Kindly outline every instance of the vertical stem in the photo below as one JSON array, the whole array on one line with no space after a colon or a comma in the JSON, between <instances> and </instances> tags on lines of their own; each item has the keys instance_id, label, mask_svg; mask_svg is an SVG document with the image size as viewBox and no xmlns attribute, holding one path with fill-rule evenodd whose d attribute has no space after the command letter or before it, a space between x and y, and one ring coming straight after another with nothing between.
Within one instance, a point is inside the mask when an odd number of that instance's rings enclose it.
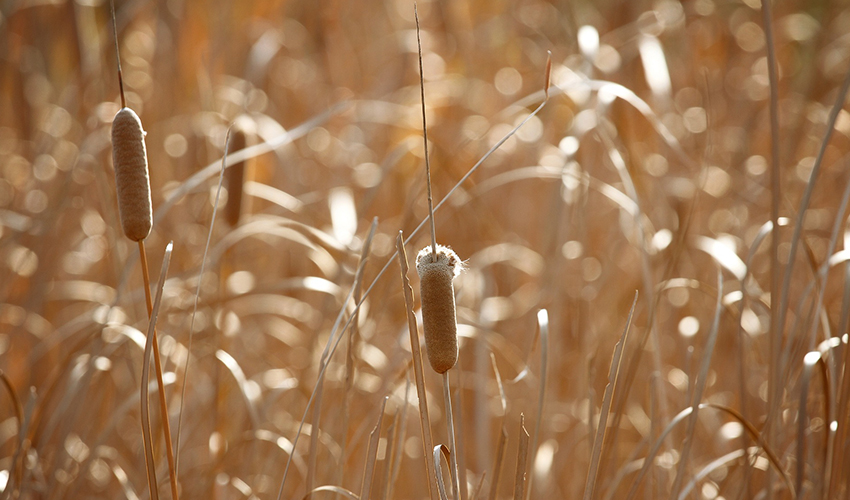
<instances>
[{"instance_id":1,"label":"vertical stem","mask_svg":"<svg viewBox=\"0 0 850 500\"><path fill-rule=\"evenodd\" d=\"M493 471L488 499L489 500L495 500L497 496L500 476L501 474L501 467L504 456L507 439L507 432L505 428L504 422L503 422L500 433L495 460L493 466Z\"/></svg>"},{"instance_id":2,"label":"vertical stem","mask_svg":"<svg viewBox=\"0 0 850 500\"><path fill-rule=\"evenodd\" d=\"M458 361L457 379L458 391L457 411L458 415L457 420L458 424L455 428L455 439L457 446L458 482L462 486L460 490L460 500L468 500L469 497L465 449L464 446L464 426L462 390L464 386L463 377L463 372L460 366L460 361Z\"/></svg>"},{"instance_id":3,"label":"vertical stem","mask_svg":"<svg viewBox=\"0 0 850 500\"><path fill-rule=\"evenodd\" d=\"M432 470L431 465L433 445L427 403L427 394L425 388L420 345L417 325L413 310L413 292L407 274L409 269L407 257L404 247L403 233L399 231L396 242L402 281L402 286L407 314L415 380L419 402L420 422L423 443L427 481L429 492L429 498L433 498L433 486L436 480L436 476Z\"/></svg>"},{"instance_id":4,"label":"vertical stem","mask_svg":"<svg viewBox=\"0 0 850 500\"><path fill-rule=\"evenodd\" d=\"M173 500L179 500L178 492L169 420L163 380L161 362L159 352L157 334L156 329L154 329L152 343L154 360L158 389L161 416L166 447L172 496ZM150 288L149 273L145 248L143 239L138 242L139 247L143 278L146 303L149 320L150 319L153 307Z\"/></svg>"},{"instance_id":5,"label":"vertical stem","mask_svg":"<svg viewBox=\"0 0 850 500\"><path fill-rule=\"evenodd\" d=\"M778 430L777 425L771 425L771 419L778 407L781 390L779 386L779 353L781 344L783 325L783 315L781 311L780 292L780 266L778 258L779 238L778 218L781 192L779 146L778 89L778 76L776 66L775 46L773 41L771 5L770 0L762 0L762 13L765 32L770 93L769 109L770 113L771 133L771 214L772 229L770 255L770 275L771 305L770 324L769 390L768 403L769 409L767 423L768 427L767 442L773 446ZM768 470L768 498L772 498L773 471Z\"/></svg>"},{"instance_id":6,"label":"vertical stem","mask_svg":"<svg viewBox=\"0 0 850 500\"><path fill-rule=\"evenodd\" d=\"M454 492L455 500L460 500L460 486L458 480L457 446L455 437L453 415L451 400L451 395L448 375L448 371L443 372L443 389L447 422L448 436L451 447L451 469L452 483Z\"/></svg>"},{"instance_id":7,"label":"vertical stem","mask_svg":"<svg viewBox=\"0 0 850 500\"><path fill-rule=\"evenodd\" d=\"M520 429L518 450L517 463L514 492L514 500L522 500L526 480L526 476L528 453L529 435L524 425L524 414L520 414Z\"/></svg>"},{"instance_id":8,"label":"vertical stem","mask_svg":"<svg viewBox=\"0 0 850 500\"><path fill-rule=\"evenodd\" d=\"M117 71L121 104L122 108L126 106L121 65L120 60L118 36L117 28L114 5L114 0L110 0L110 5L113 29L115 47L116 51ZM150 298L147 299L150 303Z\"/></svg>"},{"instance_id":9,"label":"vertical stem","mask_svg":"<svg viewBox=\"0 0 850 500\"><path fill-rule=\"evenodd\" d=\"M418 10L414 3L414 12L416 23L416 27L418 50L418 57L420 73L420 87L423 128L424 148L426 171L427 194L432 245L432 253L436 260L436 244L435 227L432 195L430 165L428 150L424 87L424 77L419 23ZM454 449L452 453L454 456Z\"/></svg>"}]
</instances>

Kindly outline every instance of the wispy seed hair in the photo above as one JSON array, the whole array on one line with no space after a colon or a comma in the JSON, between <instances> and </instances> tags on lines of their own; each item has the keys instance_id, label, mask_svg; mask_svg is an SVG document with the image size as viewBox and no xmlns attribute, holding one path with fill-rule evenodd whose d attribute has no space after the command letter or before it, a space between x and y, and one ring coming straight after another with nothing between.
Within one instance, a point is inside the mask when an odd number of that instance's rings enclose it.
<instances>
[{"instance_id":1,"label":"wispy seed hair","mask_svg":"<svg viewBox=\"0 0 850 500\"><path fill-rule=\"evenodd\" d=\"M143 241L150 233L152 225L152 208L148 166L144 139L145 133L138 115L130 108L124 107L115 115L112 126L113 159L120 217L124 234L133 241Z\"/></svg>"},{"instance_id":2,"label":"wispy seed hair","mask_svg":"<svg viewBox=\"0 0 850 500\"><path fill-rule=\"evenodd\" d=\"M442 374L450 369L456 364L458 356L457 329L454 292L452 281L462 270L462 262L454 251L439 244L435 256L430 245L421 250L417 255L416 266L420 279L420 294L426 350L430 364L435 371Z\"/></svg>"}]
</instances>

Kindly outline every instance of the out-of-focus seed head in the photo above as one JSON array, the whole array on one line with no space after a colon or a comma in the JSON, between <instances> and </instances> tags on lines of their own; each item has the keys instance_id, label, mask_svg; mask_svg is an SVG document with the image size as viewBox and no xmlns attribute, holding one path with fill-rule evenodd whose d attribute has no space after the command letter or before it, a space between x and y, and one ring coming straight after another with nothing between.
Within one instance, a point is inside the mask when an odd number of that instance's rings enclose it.
<instances>
[{"instance_id":1,"label":"out-of-focus seed head","mask_svg":"<svg viewBox=\"0 0 850 500\"><path fill-rule=\"evenodd\" d=\"M228 196L224 214L225 221L231 226L238 225L243 209L243 185L245 181L245 161L241 161L227 168L226 175L226 187ZM240 151L245 148L247 143L245 130L237 123L233 129L233 134L230 141L229 153Z\"/></svg>"}]
</instances>

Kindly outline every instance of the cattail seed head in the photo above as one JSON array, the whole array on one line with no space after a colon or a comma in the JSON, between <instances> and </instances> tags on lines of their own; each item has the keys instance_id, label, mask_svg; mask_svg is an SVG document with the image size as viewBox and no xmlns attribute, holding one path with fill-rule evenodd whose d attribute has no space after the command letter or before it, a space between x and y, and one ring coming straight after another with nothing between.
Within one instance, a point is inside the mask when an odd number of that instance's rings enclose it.
<instances>
[{"instance_id":1,"label":"cattail seed head","mask_svg":"<svg viewBox=\"0 0 850 500\"><path fill-rule=\"evenodd\" d=\"M462 262L454 251L438 244L436 256L432 253L432 248L429 244L417 254L416 266L420 279L420 293L426 350L430 364L435 371L442 374L450 369L456 364L458 356L457 330L454 293L452 281L462 270Z\"/></svg>"},{"instance_id":2,"label":"cattail seed head","mask_svg":"<svg viewBox=\"0 0 850 500\"><path fill-rule=\"evenodd\" d=\"M141 241L149 235L152 225L152 206L146 150L144 139L145 133L138 115L130 108L124 107L115 115L112 126L113 159L120 217L124 234L133 241Z\"/></svg>"},{"instance_id":3,"label":"cattail seed head","mask_svg":"<svg viewBox=\"0 0 850 500\"><path fill-rule=\"evenodd\" d=\"M227 168L225 173L228 198L225 206L224 217L226 221L230 226L237 226L243 210L243 186L245 179L245 161L241 161ZM230 141L229 152L234 152L242 150L246 147L246 134L242 127L237 124L234 128Z\"/></svg>"}]
</instances>

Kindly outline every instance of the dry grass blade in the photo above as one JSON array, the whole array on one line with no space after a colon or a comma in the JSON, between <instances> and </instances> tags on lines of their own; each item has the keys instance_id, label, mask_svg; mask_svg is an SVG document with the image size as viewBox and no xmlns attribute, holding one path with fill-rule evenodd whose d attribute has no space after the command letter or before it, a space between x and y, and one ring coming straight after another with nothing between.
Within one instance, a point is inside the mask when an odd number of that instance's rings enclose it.
<instances>
[{"instance_id":1,"label":"dry grass blade","mask_svg":"<svg viewBox=\"0 0 850 500\"><path fill-rule=\"evenodd\" d=\"M491 365L493 369L496 382L500 397L502 424L501 424L499 440L497 446L497 450L493 466L491 485L488 496L488 500L495 500L498 490L502 464L504 457L507 440L507 432L504 422L506 416L507 402L506 396L500 373L496 364L495 356L491 350L490 355Z\"/></svg>"},{"instance_id":2,"label":"dry grass blade","mask_svg":"<svg viewBox=\"0 0 850 500\"><path fill-rule=\"evenodd\" d=\"M126 471L117 463L112 465L110 471L120 485L125 498L128 500L137 500L139 497L128 479Z\"/></svg>"},{"instance_id":3,"label":"dry grass blade","mask_svg":"<svg viewBox=\"0 0 850 500\"><path fill-rule=\"evenodd\" d=\"M645 291L649 312L648 324L629 363L625 367L625 375L623 382L622 394L626 396L630 393L641 358L647 350L645 346L649 341L654 371L661 373L663 369L660 334L655 323L655 312L659 299L654 295L653 271L647 245L639 243L641 280ZM646 241L647 231L645 227L646 215L641 206L641 202L633 175L624 157L607 128L602 127L596 132L607 151L606 158L616 171L623 185L623 191L629 202L624 208L634 220L637 241ZM599 460L604 464L610 463L607 454L614 450L619 437L620 423L623 413L624 398L618 398L614 403L614 420L605 453ZM668 413L667 402L667 385L662 385L658 388L660 392L658 400L659 405L658 412L661 419L665 419ZM680 233L683 240L686 236L688 224L684 224ZM673 259L664 273L672 271ZM697 204L694 200L692 207ZM602 446L607 445L604 440Z\"/></svg>"},{"instance_id":4,"label":"dry grass blade","mask_svg":"<svg viewBox=\"0 0 850 500\"><path fill-rule=\"evenodd\" d=\"M141 381L141 405L142 427L146 458L146 465L148 473L148 482L151 498L154 500L158 499L158 490L156 478L156 465L152 449L152 441L148 403L149 390L150 362L155 333L155 327L158 316L165 280L170 262L173 245L171 241L166 247L154 302L151 314L143 358L143 367Z\"/></svg>"},{"instance_id":5,"label":"dry grass blade","mask_svg":"<svg viewBox=\"0 0 850 500\"><path fill-rule=\"evenodd\" d=\"M433 448L431 431L426 392L424 384L424 377L420 344L416 320L413 310L413 293L408 276L409 267L406 253L404 246L403 234L400 230L396 239L397 252L399 256L399 261L403 292L407 314L409 334L413 359L414 374L419 404L420 424L424 450L429 450ZM432 484L434 479L429 462L428 452L425 451L425 459L427 482L429 489L429 497L433 498Z\"/></svg>"},{"instance_id":6,"label":"dry grass blade","mask_svg":"<svg viewBox=\"0 0 850 500\"><path fill-rule=\"evenodd\" d=\"M15 390L7 376L3 370L0 370L0 380L8 393L12 403L18 423L19 431L22 426L23 418L23 409L19 399Z\"/></svg>"},{"instance_id":7,"label":"dry grass blade","mask_svg":"<svg viewBox=\"0 0 850 500\"><path fill-rule=\"evenodd\" d=\"M297 444L301 436L303 427L306 422L307 416L317 398L321 398L321 390L325 373L331 359L344 335L361 306L363 301L368 294L368 290L361 300L355 307L345 324L340 329L347 305L351 299L354 292L354 287L352 287L345 299L342 307L331 330L330 336L321 356L319 370L316 383L315 384L300 420L296 435L292 442L294 448ZM280 485L277 498L282 498L284 488L288 474L294 455L294 453L289 455L283 474ZM366 261L361 261L360 267L364 266Z\"/></svg>"},{"instance_id":8,"label":"dry grass blade","mask_svg":"<svg viewBox=\"0 0 850 500\"><path fill-rule=\"evenodd\" d=\"M451 459L450 457L451 453L445 445L441 444L433 447L433 463L439 494L441 500L449 500L448 496L446 492L445 482L443 478L441 462L441 454L449 464Z\"/></svg>"},{"instance_id":9,"label":"dry grass blade","mask_svg":"<svg viewBox=\"0 0 850 500\"><path fill-rule=\"evenodd\" d=\"M12 493L12 487L16 478L17 458L23 445L25 426L23 419L23 408L15 390L4 371L0 369L0 380L8 393L11 400L18 426L18 439L15 446L15 450L12 455L13 456L12 463L9 470L9 475L3 490L3 499L7 498Z\"/></svg>"},{"instance_id":10,"label":"dry grass blade","mask_svg":"<svg viewBox=\"0 0 850 500\"><path fill-rule=\"evenodd\" d=\"M454 408L456 417L454 420L455 447L456 446L455 452L457 456L458 474L458 482L460 486L460 500L468 500L469 496L468 487L466 458L464 444L464 422L463 405L464 371L460 365L458 365L457 376L457 385L456 398L457 404Z\"/></svg>"},{"instance_id":11,"label":"dry grass blade","mask_svg":"<svg viewBox=\"0 0 850 500\"><path fill-rule=\"evenodd\" d=\"M484 483L486 478L486 472L484 472L479 480L478 484L473 492L472 497L471 495L470 500L477 500L479 497L483 488Z\"/></svg>"},{"instance_id":12,"label":"dry grass blade","mask_svg":"<svg viewBox=\"0 0 850 500\"><path fill-rule=\"evenodd\" d=\"M370 433L369 443L361 488L360 498L366 500L371 499L371 494L374 471L377 458L378 445L386 404L389 398L388 396L385 396L381 405L377 424Z\"/></svg>"},{"instance_id":13,"label":"dry grass blade","mask_svg":"<svg viewBox=\"0 0 850 500\"><path fill-rule=\"evenodd\" d=\"M172 496L176 499L178 493L177 478L171 436L169 415L167 407L159 347L157 331L154 327L149 335L152 343L155 373L158 387L159 404L163 430ZM149 273L144 241L140 240L138 244L144 284L146 303L149 319L152 320L154 312L154 306L152 302L149 279ZM170 248L173 243L168 243Z\"/></svg>"},{"instance_id":14,"label":"dry grass blade","mask_svg":"<svg viewBox=\"0 0 850 500\"><path fill-rule=\"evenodd\" d=\"M23 488L23 468L24 464L20 461L21 457L25 455L30 442L26 437L33 419L33 415L35 411L37 398L35 388L31 387L29 393L29 397L26 408L21 411L21 416L19 419L18 437L14 452L12 456L8 474L8 478L0 498L4 500L17 494Z\"/></svg>"},{"instance_id":15,"label":"dry grass blade","mask_svg":"<svg viewBox=\"0 0 850 500\"><path fill-rule=\"evenodd\" d=\"M630 310L623 333L615 346L609 371L608 382L605 389L600 416L589 467L583 496L584 500L589 500L593 498L596 485L599 463L607 427L608 416L611 406L614 391L617 385L621 365L622 353L627 339L638 297L638 293L636 291Z\"/></svg>"},{"instance_id":16,"label":"dry grass blade","mask_svg":"<svg viewBox=\"0 0 850 500\"><path fill-rule=\"evenodd\" d=\"M773 228L775 227L772 221L768 221L761 225L750 247L744 266L745 273L741 281L742 284L740 308L741 312L738 317L738 324L737 337L741 340L744 331L743 322L744 312L748 306L750 294L749 290L752 288L749 284L751 276L752 265L757 252L766 237L772 234L778 239L778 231L774 232ZM742 413L746 414L746 399L743 392L741 394L741 403ZM781 227L787 226L789 219L783 217L778 219L778 226ZM744 349L743 344L739 350L739 356L743 356ZM742 369L743 360L739 359L739 369ZM740 381L743 383L743 376Z\"/></svg>"},{"instance_id":17,"label":"dry grass blade","mask_svg":"<svg viewBox=\"0 0 850 500\"><path fill-rule=\"evenodd\" d=\"M390 455L388 459L388 469L386 485L382 495L381 500L392 499L395 486L399 473L402 458L404 454L404 445L406 440L407 420L407 410L411 384L408 376L406 380L403 404L397 409L390 441L387 443L390 450Z\"/></svg>"},{"instance_id":18,"label":"dry grass blade","mask_svg":"<svg viewBox=\"0 0 850 500\"><path fill-rule=\"evenodd\" d=\"M634 227L636 228L638 241L646 241L646 230L644 226L644 215L635 182L622 154L614 143L614 139L607 133L605 128L601 128L598 134L608 153L606 157L615 169L624 187L625 193L633 203L633 210L628 214L634 218ZM656 303L653 295L652 270L649 253L646 245L639 245L640 253L641 278L647 295L646 300L647 304ZM648 332L654 369L659 372L663 370L661 355L661 349L658 329L650 325ZM661 417L666 419L667 407L666 386L662 386L659 400ZM638 353L643 352L643 342Z\"/></svg>"},{"instance_id":19,"label":"dry grass blade","mask_svg":"<svg viewBox=\"0 0 850 500\"><path fill-rule=\"evenodd\" d=\"M850 414L848 407L850 403L850 342L848 342L847 334L843 334L843 340L844 346L842 355L843 361L843 375L840 379L840 394L836 411L838 426L835 442L837 448L834 453L834 463L832 468L833 472L828 491L831 495L840 488L839 484L842 475L835 472L841 470L848 451L848 425L848 418ZM845 287L842 308L842 316L846 315L850 308L850 264L847 263L845 273ZM845 476L847 494L850 495L850 481ZM846 325L846 318L842 320Z\"/></svg>"},{"instance_id":20,"label":"dry grass blade","mask_svg":"<svg viewBox=\"0 0 850 500\"><path fill-rule=\"evenodd\" d=\"M493 466L493 471L489 494L488 495L488 500L495 500L497 496L502 463L504 458L505 450L507 442L507 432L503 423L501 430L495 458Z\"/></svg>"},{"instance_id":21,"label":"dry grass blade","mask_svg":"<svg viewBox=\"0 0 850 500\"><path fill-rule=\"evenodd\" d=\"M230 146L231 126L226 133L224 150L221 164L218 185L207 237L198 275L190 323L187 349L188 353L185 360L183 371L183 382L181 386L181 402L178 419L175 448L175 477L179 470L179 455L186 390L193 343L195 324L201 287L212 236L218 209L221 191L223 184L226 161Z\"/></svg>"},{"instance_id":22,"label":"dry grass blade","mask_svg":"<svg viewBox=\"0 0 850 500\"><path fill-rule=\"evenodd\" d=\"M215 352L215 356L225 367L233 377L239 390L245 405L246 410L249 417L252 430L259 429L261 425L257 407L257 403L255 393L252 388L252 385L238 361L227 351L220 349Z\"/></svg>"},{"instance_id":23,"label":"dry grass blade","mask_svg":"<svg viewBox=\"0 0 850 500\"><path fill-rule=\"evenodd\" d=\"M324 485L312 489L312 490L302 497L302 500L306 500L312 497L314 493L325 492L330 492L352 500L360 500L361 497L347 489L338 486L330 485Z\"/></svg>"},{"instance_id":24,"label":"dry grass blade","mask_svg":"<svg viewBox=\"0 0 850 500\"><path fill-rule=\"evenodd\" d=\"M837 432L830 427L827 436L826 457L823 472L823 484L824 494L828 496L831 490L833 470L842 470L839 468L833 469L833 461ZM845 220L844 214L850 201L850 182L848 182L842 195L840 206L837 211L826 255L832 255L836 247L842 224ZM818 274L819 289L817 293L817 303L815 307L816 312L822 310L826 289L830 264L829 260L820 267ZM830 384L830 391L826 394L830 401L840 404L840 397L838 393L840 389L840 373L837 369L836 363L831 363L833 369L828 380L834 380L837 382ZM841 410L834 403L828 405L828 413L827 418L829 422L835 422ZM809 351L813 348L817 330L818 322L813 320L809 335ZM844 331L840 329L836 331L840 334Z\"/></svg>"},{"instance_id":25,"label":"dry grass blade","mask_svg":"<svg viewBox=\"0 0 850 500\"><path fill-rule=\"evenodd\" d=\"M774 225L772 221L768 221L761 225L750 247L745 263L745 273L742 279L740 309L736 334L739 344L737 351L737 364L739 380L739 389L740 410L742 415L747 415L748 409L748 401L746 387L745 354L747 350L745 345L744 322L745 314L749 307L750 289L749 283L751 278L751 271L754 258L763 241L769 234L773 234L774 238L778 238L778 231L773 231ZM745 475L748 479L752 472L752 462L746 461ZM748 447L749 435L741 434L743 448ZM786 226L790 220L786 218L778 218L778 227ZM779 282L773 279L771 283Z\"/></svg>"},{"instance_id":26,"label":"dry grass blade","mask_svg":"<svg viewBox=\"0 0 850 500\"><path fill-rule=\"evenodd\" d=\"M538 327L540 332L541 348L541 362L537 412L531 447L531 451L534 456L537 452L544 405L546 389L547 375L549 340L549 318L547 309L542 309L537 313ZM533 475L528 477L528 485L526 495L526 500L530 499L533 482Z\"/></svg>"},{"instance_id":27,"label":"dry grass blade","mask_svg":"<svg viewBox=\"0 0 850 500\"><path fill-rule=\"evenodd\" d=\"M315 394L311 424L313 429L319 429L323 396L324 369L327 365L332 355L331 347L335 348L334 337L339 328L349 302L353 296L357 306L346 325L351 325L349 332L348 352L350 356L354 336L356 332L357 319L359 315L359 306L361 302L362 277L368 257L372 239L376 230L378 221L376 216L373 221L368 235L361 250L360 260L353 285L336 319L331 332L331 337L326 345L320 360L320 374L316 383ZM317 458L318 432L311 432L308 456L308 468L306 482L306 490L311 491L314 478ZM345 331L345 327L339 332L340 338Z\"/></svg>"},{"instance_id":28,"label":"dry grass blade","mask_svg":"<svg viewBox=\"0 0 850 500\"><path fill-rule=\"evenodd\" d=\"M346 453L350 423L349 422L349 410L351 402L355 371L354 366L355 361L354 356L357 345L359 329L359 307L352 315L350 330L347 343L344 385L344 394L342 416L342 427L343 433L341 441L342 466L340 472L340 483L344 480L344 474L346 459ZM370 253L372 241L378 224L378 218L374 216L369 233L361 249L360 263L353 286L354 292L353 296L355 304L360 304L362 300L363 271Z\"/></svg>"},{"instance_id":29,"label":"dry grass blade","mask_svg":"<svg viewBox=\"0 0 850 500\"><path fill-rule=\"evenodd\" d=\"M771 293L769 359L769 405L772 410L778 403L780 369L779 364L782 334L782 309L774 301L780 294L780 285L779 242L780 236L778 226L781 195L781 178L779 137L778 76L773 29L771 1L762 1L762 20L764 27L767 52L768 73L770 92L769 110L770 114L771 160L770 186L771 196L770 219L773 230L770 252L770 289ZM770 428L769 435L777 430L774 425ZM789 263L789 275L793 260L793 253Z\"/></svg>"},{"instance_id":30,"label":"dry grass blade","mask_svg":"<svg viewBox=\"0 0 850 500\"><path fill-rule=\"evenodd\" d=\"M305 482L305 487L307 491L312 490L313 486L317 457L319 433L311 430L307 466L307 474ZM313 400L311 420L311 429L316 430L320 429L320 423L323 397L324 379L322 371L317 381L314 393L315 395ZM324 355L321 360L321 366L326 366L327 359ZM339 316L345 311L344 305ZM332 344L329 341L328 347Z\"/></svg>"},{"instance_id":31,"label":"dry grass blade","mask_svg":"<svg viewBox=\"0 0 850 500\"><path fill-rule=\"evenodd\" d=\"M403 426L401 420L406 416L406 403L407 399L405 397L405 403L396 409L392 422L389 426L388 431L388 436L386 440L386 462L384 480L381 485L381 490L378 499L385 500L391 495L394 479L397 469L396 464L400 459L399 455L403 452L400 446L400 440L405 439L401 430ZM406 389L406 397L408 394L409 380Z\"/></svg>"},{"instance_id":32,"label":"dry grass blade","mask_svg":"<svg viewBox=\"0 0 850 500\"><path fill-rule=\"evenodd\" d=\"M826 126L825 132L798 210L790 245L787 265L781 291L781 298L779 304L780 309L774 334L778 336L775 342L780 342L784 327L791 286L791 282L798 246L801 240L804 218L808 210L815 184L817 180L830 139L840 112L843 108L850 86L850 70L848 70L830 113ZM775 414L778 409L781 390L781 382L777 379L771 378L771 395L767 422L770 427L770 433L772 437L775 430L771 424L775 418ZM783 367L778 366L778 352L771 352L777 358L772 361L777 365L774 369L773 376L779 377Z\"/></svg>"},{"instance_id":33,"label":"dry grass blade","mask_svg":"<svg viewBox=\"0 0 850 500\"><path fill-rule=\"evenodd\" d=\"M797 421L797 445L795 490L802 496L804 492L803 487L805 467L807 462L806 457L806 429L809 422L808 415L808 396L813 369L822 360L820 351L811 351L805 355L801 383Z\"/></svg>"},{"instance_id":34,"label":"dry grass blade","mask_svg":"<svg viewBox=\"0 0 850 500\"><path fill-rule=\"evenodd\" d=\"M448 372L442 372L443 384L443 391L446 416L448 437L451 447L450 462L452 486L455 500L461 499L460 488L458 477L457 446L455 436L455 431L454 418L452 408L451 394L448 376Z\"/></svg>"},{"instance_id":35,"label":"dry grass blade","mask_svg":"<svg viewBox=\"0 0 850 500\"><path fill-rule=\"evenodd\" d=\"M681 489L682 482L685 478L689 453L692 448L700 404L706 385L710 365L720 326L720 322L723 304L723 277L722 270L718 268L717 273L717 297L712 326L707 339L697 380L693 393L692 408L693 412L688 422L688 426L677 472L671 495L672 500L677 497Z\"/></svg>"},{"instance_id":36,"label":"dry grass blade","mask_svg":"<svg viewBox=\"0 0 850 500\"><path fill-rule=\"evenodd\" d=\"M620 84L611 81L590 79L571 80L568 85L560 85L556 83L554 86L556 90L550 92L550 97L554 95L569 94L570 91L581 90L589 90L597 92L604 90L628 103L646 119L653 129L664 142L689 169L695 170L699 167L694 160L685 152L681 144L673 133L667 127L646 101L642 99L630 89ZM545 98L545 92L541 90L521 99L514 103L517 106L525 106Z\"/></svg>"},{"instance_id":37,"label":"dry grass blade","mask_svg":"<svg viewBox=\"0 0 850 500\"><path fill-rule=\"evenodd\" d=\"M493 369L496 382L499 393L502 412L503 417L506 415L507 401L506 395L504 389L501 376L496 363L495 356L491 350L490 355L491 365Z\"/></svg>"},{"instance_id":38,"label":"dry grass blade","mask_svg":"<svg viewBox=\"0 0 850 500\"><path fill-rule=\"evenodd\" d=\"M785 471L778 457L766 441L764 437L752 423L735 410L726 406L708 403L710 404L700 404L699 409L712 408L726 413L736 419L739 423L743 425L752 438L760 444L774 470L780 473L786 486L789 490L792 498L796 498L797 496L790 478Z\"/></svg>"},{"instance_id":39,"label":"dry grass blade","mask_svg":"<svg viewBox=\"0 0 850 500\"><path fill-rule=\"evenodd\" d=\"M517 455L517 460L514 491L514 500L522 500L526 480L528 456L529 436L524 424L524 414L520 415L520 424L519 443Z\"/></svg>"},{"instance_id":40,"label":"dry grass blade","mask_svg":"<svg viewBox=\"0 0 850 500\"><path fill-rule=\"evenodd\" d=\"M791 480L783 468L777 456L772 450L756 427L737 411L726 406L714 404L699 404L700 409L712 408L724 412L737 420L747 431L752 438L759 443L761 447L775 471L779 472L790 492L792 498L796 498ZM632 500L636 496L638 488L652 465L655 464L655 459L664 441L671 432L675 428L688 417L693 414L693 407L688 407L677 414L658 436L649 452L643 461L643 465L636 479L633 480L625 500ZM616 488L617 484L613 484L611 488Z\"/></svg>"},{"instance_id":41,"label":"dry grass blade","mask_svg":"<svg viewBox=\"0 0 850 500\"><path fill-rule=\"evenodd\" d=\"M685 500L690 494L699 482L703 480L713 472L724 467L728 466L728 464L733 463L741 458L746 456L750 451L757 452L758 448L752 447L749 449L740 449L726 454L714 460L705 466L696 474L689 481L685 486L677 500Z\"/></svg>"}]
</instances>

